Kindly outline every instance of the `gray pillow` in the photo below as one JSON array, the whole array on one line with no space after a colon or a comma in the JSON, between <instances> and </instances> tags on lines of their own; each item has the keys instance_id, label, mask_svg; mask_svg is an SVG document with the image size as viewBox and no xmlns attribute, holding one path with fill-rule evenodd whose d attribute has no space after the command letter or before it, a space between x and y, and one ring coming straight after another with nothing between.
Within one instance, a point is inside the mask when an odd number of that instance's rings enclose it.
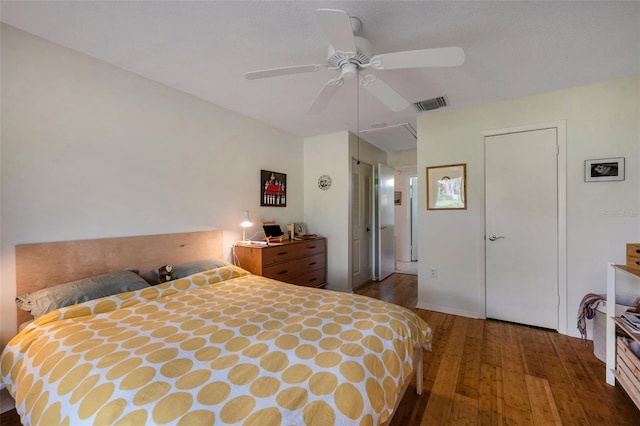
<instances>
[{"instance_id":1,"label":"gray pillow","mask_svg":"<svg viewBox=\"0 0 640 426\"><path fill-rule=\"evenodd\" d=\"M205 259L203 260L194 261L175 265L173 265L174 273L175 278L183 278L190 275L201 272L226 266L228 266L230 263L221 259Z\"/></svg>"},{"instance_id":2,"label":"gray pillow","mask_svg":"<svg viewBox=\"0 0 640 426\"><path fill-rule=\"evenodd\" d=\"M171 275L172 279L183 278L193 274L230 265L230 263L222 259L209 258L211 259L205 259L174 265L172 263L172 270ZM159 277L159 268L154 269L140 274L145 281L152 285L160 284ZM162 268L169 265L164 265Z\"/></svg>"},{"instance_id":3,"label":"gray pillow","mask_svg":"<svg viewBox=\"0 0 640 426\"><path fill-rule=\"evenodd\" d=\"M21 309L30 312L35 319L59 308L115 294L149 287L149 284L134 271L120 271L87 278L50 287L16 297L16 304Z\"/></svg>"}]
</instances>

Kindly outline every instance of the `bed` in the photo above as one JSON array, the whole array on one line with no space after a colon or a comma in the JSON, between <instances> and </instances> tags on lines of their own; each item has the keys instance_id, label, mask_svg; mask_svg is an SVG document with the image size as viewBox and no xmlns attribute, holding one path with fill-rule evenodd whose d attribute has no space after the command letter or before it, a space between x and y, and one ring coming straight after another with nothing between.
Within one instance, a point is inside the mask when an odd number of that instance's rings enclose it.
<instances>
[{"instance_id":1,"label":"bed","mask_svg":"<svg viewBox=\"0 0 640 426\"><path fill-rule=\"evenodd\" d=\"M254 275L234 265L227 264L161 283L67 306L41 315L8 343L1 356L1 383L16 400L16 408L24 424L165 424L188 425L211 424L276 425L388 424L414 373L419 393L422 385L422 351L431 347L431 331L424 321L407 309L363 296L297 286ZM177 263L211 257L221 257L221 231L153 236L33 245L16 249L18 295L27 283L30 290L46 287L45 280L35 281L24 265L37 265L58 283L125 268L142 271L171 262ZM75 266L64 265L48 244L58 244L58 253L69 251Z\"/></svg>"}]
</instances>

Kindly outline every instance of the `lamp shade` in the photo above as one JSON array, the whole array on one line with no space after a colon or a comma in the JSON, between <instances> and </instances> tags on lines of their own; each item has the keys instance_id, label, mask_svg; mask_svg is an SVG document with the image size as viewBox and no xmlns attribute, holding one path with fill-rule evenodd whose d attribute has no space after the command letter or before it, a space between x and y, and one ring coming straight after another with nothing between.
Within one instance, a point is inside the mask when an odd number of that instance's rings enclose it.
<instances>
[{"instance_id":1,"label":"lamp shade","mask_svg":"<svg viewBox=\"0 0 640 426\"><path fill-rule=\"evenodd\" d=\"M248 210L245 210L243 214L243 218L241 223L240 226L244 228L249 227L253 225L249 216L249 214Z\"/></svg>"}]
</instances>

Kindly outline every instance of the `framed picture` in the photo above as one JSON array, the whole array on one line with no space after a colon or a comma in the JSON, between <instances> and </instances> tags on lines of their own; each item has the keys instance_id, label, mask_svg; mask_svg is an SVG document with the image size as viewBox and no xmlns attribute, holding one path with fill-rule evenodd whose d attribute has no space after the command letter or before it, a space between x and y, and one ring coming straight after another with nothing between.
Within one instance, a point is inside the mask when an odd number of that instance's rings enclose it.
<instances>
[{"instance_id":1,"label":"framed picture","mask_svg":"<svg viewBox=\"0 0 640 426\"><path fill-rule=\"evenodd\" d=\"M394 205L401 205L402 197L402 192L400 191L395 191L394 194Z\"/></svg>"},{"instance_id":2,"label":"framed picture","mask_svg":"<svg viewBox=\"0 0 640 426\"><path fill-rule=\"evenodd\" d=\"M295 223L294 226L294 231L295 235L305 235L306 233L306 228L304 224L305 223Z\"/></svg>"},{"instance_id":3,"label":"framed picture","mask_svg":"<svg viewBox=\"0 0 640 426\"><path fill-rule=\"evenodd\" d=\"M427 210L443 210L466 209L466 164L454 164L450 165L426 167L426 172Z\"/></svg>"},{"instance_id":4,"label":"framed picture","mask_svg":"<svg viewBox=\"0 0 640 426\"><path fill-rule=\"evenodd\" d=\"M585 162L585 182L617 181L623 181L625 178L625 160L623 156L618 158L599 159L587 160Z\"/></svg>"},{"instance_id":5,"label":"framed picture","mask_svg":"<svg viewBox=\"0 0 640 426\"><path fill-rule=\"evenodd\" d=\"M286 174L271 171L261 170L261 178L260 187L261 194L260 205L263 206L286 207Z\"/></svg>"}]
</instances>

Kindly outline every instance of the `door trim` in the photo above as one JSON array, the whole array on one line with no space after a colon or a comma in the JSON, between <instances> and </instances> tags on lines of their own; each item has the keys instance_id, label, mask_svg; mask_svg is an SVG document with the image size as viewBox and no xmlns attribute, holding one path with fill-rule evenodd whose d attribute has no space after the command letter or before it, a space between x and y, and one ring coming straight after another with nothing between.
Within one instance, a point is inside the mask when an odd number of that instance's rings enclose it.
<instances>
[{"instance_id":1,"label":"door trim","mask_svg":"<svg viewBox=\"0 0 640 426\"><path fill-rule=\"evenodd\" d=\"M567 192L566 177L567 173L566 160L566 120L552 122L481 131L482 141L479 148L479 158L484 159L485 151L485 138L491 136L555 128L557 132L558 152L557 163L558 171L557 176L558 218L558 278L558 332L567 335L568 315L567 299L567 215L566 210ZM479 198L483 204L479 216L479 258L484 260L478 263L479 269L478 302L479 300L478 312L483 314L483 318L486 318L486 281L485 246L484 242L485 236L485 210L486 206L484 181L485 173L485 162L481 161L481 175L483 184L479 185L481 194Z\"/></svg>"}]
</instances>

